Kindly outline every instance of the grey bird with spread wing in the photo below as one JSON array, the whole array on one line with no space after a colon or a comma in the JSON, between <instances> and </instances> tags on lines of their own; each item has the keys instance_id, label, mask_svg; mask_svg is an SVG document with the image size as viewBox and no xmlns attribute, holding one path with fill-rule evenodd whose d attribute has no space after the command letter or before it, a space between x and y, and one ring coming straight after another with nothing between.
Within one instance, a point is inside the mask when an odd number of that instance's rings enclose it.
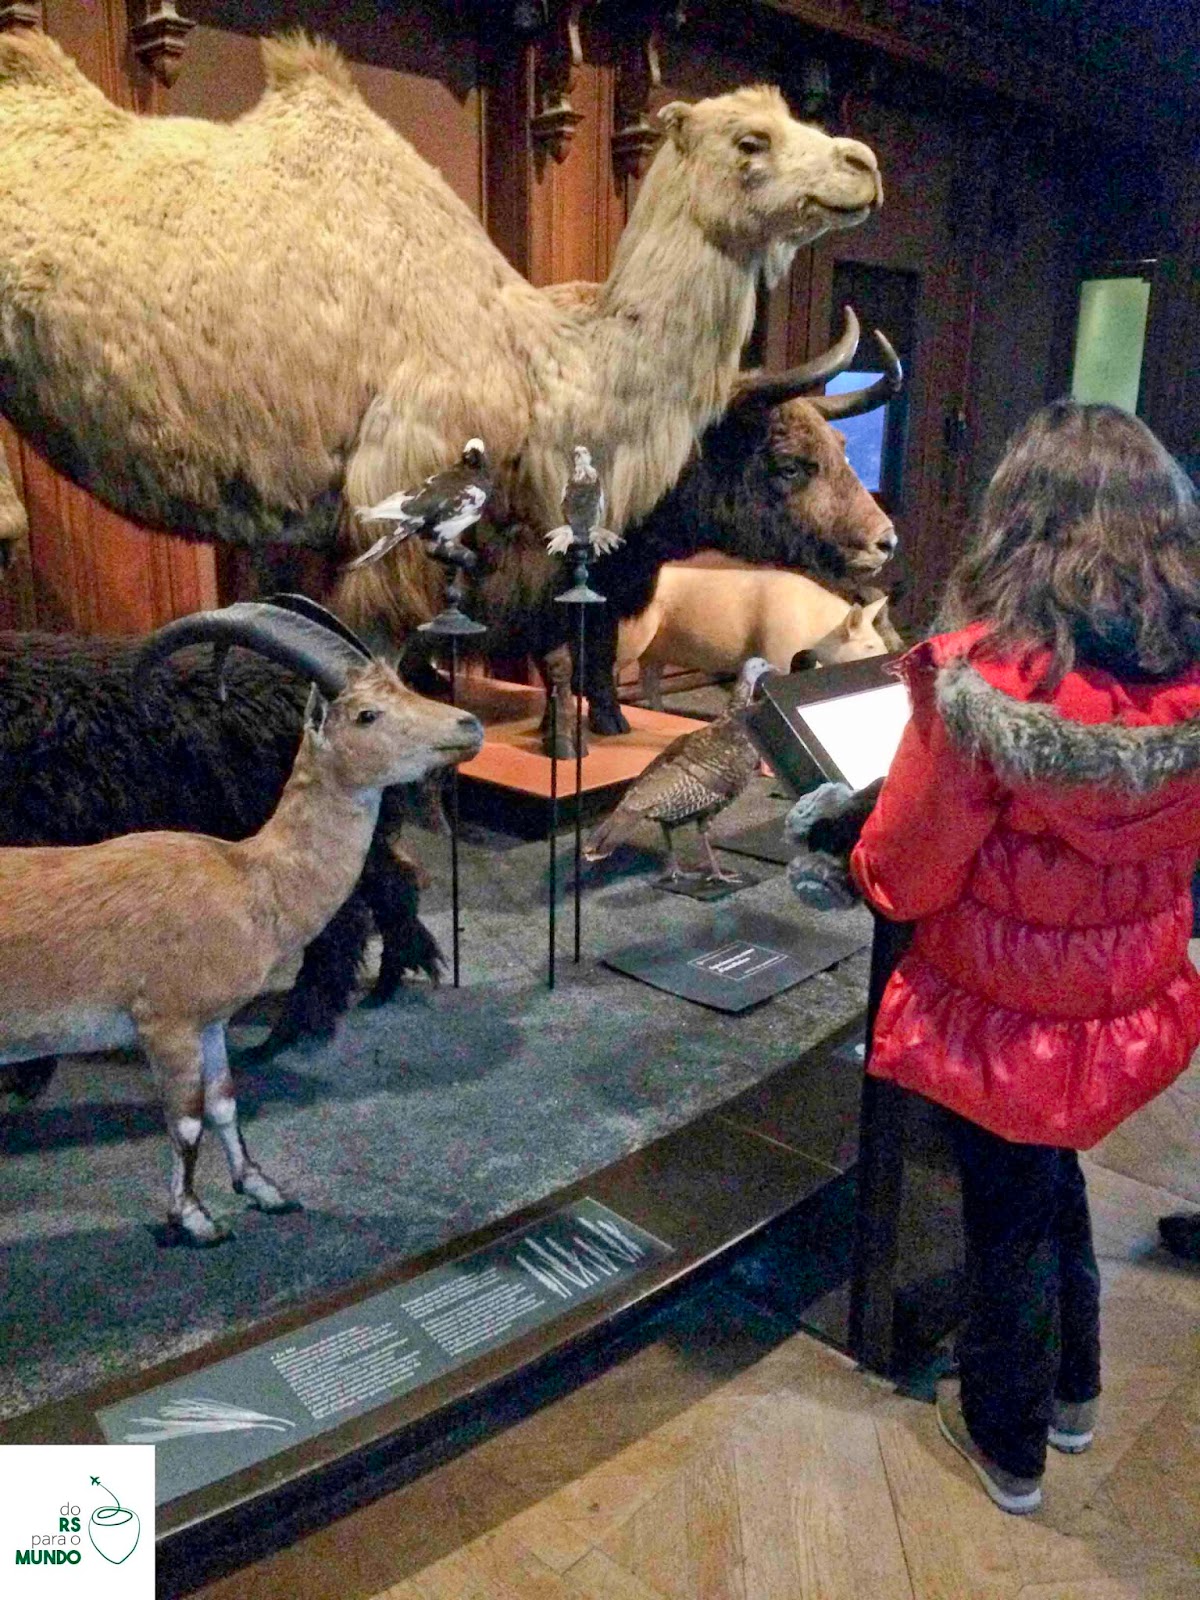
<instances>
[{"instance_id":1,"label":"grey bird with spread wing","mask_svg":"<svg viewBox=\"0 0 1200 1600\"><path fill-rule=\"evenodd\" d=\"M576 444L573 450L574 463L571 475L564 486L561 504L565 524L546 534L548 552L563 556L580 547L588 547L593 553L604 554L616 549L622 542L621 535L601 526L606 510L606 502L602 483L587 446Z\"/></svg>"},{"instance_id":2,"label":"grey bird with spread wing","mask_svg":"<svg viewBox=\"0 0 1200 1600\"><path fill-rule=\"evenodd\" d=\"M667 873L672 879L682 874L673 847L672 830L689 822L697 824L710 878L732 882L732 876L720 870L707 834L711 820L740 796L759 765L759 756L745 728L742 714L752 701L759 679L772 668L768 662L755 656L744 663L726 711L709 725L678 737L650 763L626 793L614 812L592 833L583 852L589 862L602 860L626 840L641 821L658 822L667 843Z\"/></svg>"},{"instance_id":3,"label":"grey bird with spread wing","mask_svg":"<svg viewBox=\"0 0 1200 1600\"><path fill-rule=\"evenodd\" d=\"M396 525L344 568L349 572L374 563L410 536L417 535L432 553L443 556L455 564L468 553L460 543L461 535L481 518L495 482L483 441L475 437L467 441L457 464L427 478L419 489L396 492L375 506L357 511L360 522L390 522Z\"/></svg>"}]
</instances>

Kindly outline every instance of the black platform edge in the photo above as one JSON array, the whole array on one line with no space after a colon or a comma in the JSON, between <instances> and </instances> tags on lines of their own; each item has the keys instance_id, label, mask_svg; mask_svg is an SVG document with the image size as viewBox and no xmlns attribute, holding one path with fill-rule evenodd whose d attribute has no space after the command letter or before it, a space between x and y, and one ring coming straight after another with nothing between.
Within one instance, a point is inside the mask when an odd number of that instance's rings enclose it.
<instances>
[{"instance_id":1,"label":"black platform edge","mask_svg":"<svg viewBox=\"0 0 1200 1600\"><path fill-rule=\"evenodd\" d=\"M462 776L459 790L460 817L465 821L476 822L511 833L527 841L544 839L550 830L552 811L550 798L467 775ZM587 825L611 811L634 780L630 778L583 791L582 820ZM560 767L571 769L561 777L567 793L560 793L558 801L558 823L561 828L575 820L574 761L562 760Z\"/></svg>"},{"instance_id":2,"label":"black platform edge","mask_svg":"<svg viewBox=\"0 0 1200 1600\"><path fill-rule=\"evenodd\" d=\"M815 1127L781 1130L771 1105L777 1098L794 1117L798 1086L833 1074L845 1089L834 1097L856 1121L861 1070L843 1049L863 1028L855 1020L758 1085L642 1149L488 1226L187 1355L0 1423L0 1444L103 1442L96 1411L273 1339L437 1266L459 1259L587 1194L670 1244L674 1254L619 1288L389 1404L157 1510L158 1596L173 1600L271 1553L420 1476L579 1384L635 1347L652 1317L734 1261L737 1253L782 1225L789 1238L802 1239L804 1217L828 1218L830 1194L854 1181L835 1162L847 1146L847 1128L835 1133L825 1122L831 1103L826 1097Z\"/></svg>"}]
</instances>

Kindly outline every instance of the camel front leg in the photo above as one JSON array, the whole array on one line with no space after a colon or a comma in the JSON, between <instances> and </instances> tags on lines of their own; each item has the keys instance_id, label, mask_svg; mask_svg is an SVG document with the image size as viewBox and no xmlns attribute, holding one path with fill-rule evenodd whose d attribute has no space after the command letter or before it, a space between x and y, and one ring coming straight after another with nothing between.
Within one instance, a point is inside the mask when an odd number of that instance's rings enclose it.
<instances>
[{"instance_id":1,"label":"camel front leg","mask_svg":"<svg viewBox=\"0 0 1200 1600\"><path fill-rule=\"evenodd\" d=\"M147 1022L139 1025L139 1041L156 1075L172 1148L168 1209L168 1242L201 1247L217 1245L230 1235L228 1229L213 1219L194 1192L194 1169L202 1135L205 1103L204 1058L201 1034L192 1028Z\"/></svg>"},{"instance_id":2,"label":"camel front leg","mask_svg":"<svg viewBox=\"0 0 1200 1600\"><path fill-rule=\"evenodd\" d=\"M246 1196L259 1209L276 1214L300 1210L299 1203L286 1197L250 1158L238 1123L236 1102L227 1057L224 1024L215 1024L204 1030L202 1037L204 1110L222 1142L235 1192Z\"/></svg>"},{"instance_id":3,"label":"camel front leg","mask_svg":"<svg viewBox=\"0 0 1200 1600\"><path fill-rule=\"evenodd\" d=\"M538 670L548 697L547 709L542 721L543 750L546 755L562 759L573 757L575 753L576 704L572 688L573 670L572 652L566 642L556 646L537 659ZM556 688L558 692L558 720L557 739L551 749L549 717L549 697ZM583 738L583 752L586 753L586 732L581 730Z\"/></svg>"}]
</instances>

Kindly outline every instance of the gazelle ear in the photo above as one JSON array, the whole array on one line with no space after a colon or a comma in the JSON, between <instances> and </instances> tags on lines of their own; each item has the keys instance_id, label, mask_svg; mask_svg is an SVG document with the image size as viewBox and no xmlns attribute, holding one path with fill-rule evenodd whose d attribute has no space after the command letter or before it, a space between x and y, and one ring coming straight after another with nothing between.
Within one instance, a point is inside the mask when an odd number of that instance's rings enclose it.
<instances>
[{"instance_id":1,"label":"gazelle ear","mask_svg":"<svg viewBox=\"0 0 1200 1600\"><path fill-rule=\"evenodd\" d=\"M861 628L863 620L863 607L857 603L853 603L849 608L838 630L842 640L850 640Z\"/></svg>"},{"instance_id":2,"label":"gazelle ear","mask_svg":"<svg viewBox=\"0 0 1200 1600\"><path fill-rule=\"evenodd\" d=\"M676 146L682 153L690 149L693 142L693 107L686 102L676 101L663 106L657 114L659 120Z\"/></svg>"},{"instance_id":3,"label":"gazelle ear","mask_svg":"<svg viewBox=\"0 0 1200 1600\"><path fill-rule=\"evenodd\" d=\"M318 742L325 742L325 726L329 703L314 682L310 687L304 715L304 727L312 733Z\"/></svg>"}]
</instances>

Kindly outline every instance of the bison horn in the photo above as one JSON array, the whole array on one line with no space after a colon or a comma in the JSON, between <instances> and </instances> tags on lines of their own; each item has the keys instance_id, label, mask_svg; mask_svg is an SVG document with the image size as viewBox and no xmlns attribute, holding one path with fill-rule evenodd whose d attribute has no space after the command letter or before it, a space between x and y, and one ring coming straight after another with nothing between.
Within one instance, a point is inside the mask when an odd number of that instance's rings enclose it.
<instances>
[{"instance_id":1,"label":"bison horn","mask_svg":"<svg viewBox=\"0 0 1200 1600\"><path fill-rule=\"evenodd\" d=\"M312 680L328 698L334 698L343 690L349 673L371 658L363 645L340 626L332 629L324 620L299 608L261 602L240 602L221 609L197 613L173 621L150 636L139 653L135 665L135 687L140 691L151 668L183 648L200 643L214 643L220 656L235 646L255 651Z\"/></svg>"},{"instance_id":2,"label":"bison horn","mask_svg":"<svg viewBox=\"0 0 1200 1600\"><path fill-rule=\"evenodd\" d=\"M870 385L859 390L810 397L809 402L828 420L847 418L865 413L884 405L902 390L904 378L903 369L895 350L888 339L876 328L874 337L884 356L884 374Z\"/></svg>"},{"instance_id":3,"label":"bison horn","mask_svg":"<svg viewBox=\"0 0 1200 1600\"><path fill-rule=\"evenodd\" d=\"M844 308L845 325L842 335L825 352L784 373L757 373L741 378L732 403L736 405L749 401L765 406L774 406L801 395L807 394L844 370L854 358L860 338L859 322L852 307L847 304Z\"/></svg>"}]
</instances>

